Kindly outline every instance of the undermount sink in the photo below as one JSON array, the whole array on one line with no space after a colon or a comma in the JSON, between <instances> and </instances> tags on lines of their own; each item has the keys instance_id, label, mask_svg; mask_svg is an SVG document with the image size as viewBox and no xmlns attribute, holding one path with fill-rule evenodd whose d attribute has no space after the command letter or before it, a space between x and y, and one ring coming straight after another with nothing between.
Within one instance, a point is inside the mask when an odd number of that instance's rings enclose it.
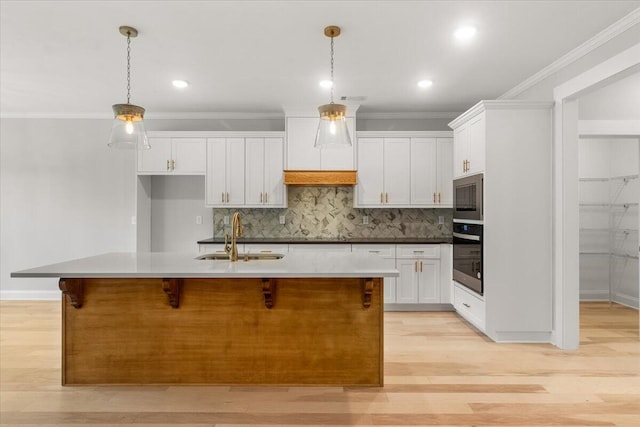
<instances>
[{"instance_id":1,"label":"undermount sink","mask_svg":"<svg viewBox=\"0 0 640 427\"><path fill-rule=\"evenodd\" d=\"M284 258L284 254L272 253L238 253L238 261L263 260L276 260ZM225 253L213 253L199 256L195 259L202 260L229 260L229 255Z\"/></svg>"}]
</instances>

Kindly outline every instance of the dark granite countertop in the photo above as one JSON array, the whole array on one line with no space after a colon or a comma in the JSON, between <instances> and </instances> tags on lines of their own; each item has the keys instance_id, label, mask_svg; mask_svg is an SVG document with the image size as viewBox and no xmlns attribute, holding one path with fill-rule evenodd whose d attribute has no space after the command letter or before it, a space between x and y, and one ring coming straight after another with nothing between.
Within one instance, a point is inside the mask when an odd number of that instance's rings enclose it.
<instances>
[{"instance_id":1,"label":"dark granite countertop","mask_svg":"<svg viewBox=\"0 0 640 427\"><path fill-rule=\"evenodd\" d=\"M238 243L259 244L325 244L338 243L361 244L431 244L452 243L452 237L442 237L438 238L420 237L394 238L339 238L329 239L313 238L309 239L301 238L288 238L276 237L272 238L262 237L242 237L238 239ZM199 240L197 244L220 244L224 243L224 238L213 238Z\"/></svg>"}]
</instances>

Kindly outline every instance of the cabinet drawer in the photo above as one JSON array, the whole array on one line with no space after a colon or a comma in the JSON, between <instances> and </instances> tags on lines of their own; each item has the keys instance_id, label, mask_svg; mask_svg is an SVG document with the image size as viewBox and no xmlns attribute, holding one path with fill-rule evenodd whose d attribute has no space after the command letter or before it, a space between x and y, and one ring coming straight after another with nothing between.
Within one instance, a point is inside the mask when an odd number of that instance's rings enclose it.
<instances>
[{"instance_id":1,"label":"cabinet drawer","mask_svg":"<svg viewBox=\"0 0 640 427\"><path fill-rule=\"evenodd\" d=\"M208 254L215 253L225 253L224 246L224 244L200 244L199 247L199 252ZM243 250L243 246L241 244L237 244L239 253Z\"/></svg>"},{"instance_id":2,"label":"cabinet drawer","mask_svg":"<svg viewBox=\"0 0 640 427\"><path fill-rule=\"evenodd\" d=\"M440 245L397 245L397 258L440 258Z\"/></svg>"},{"instance_id":3,"label":"cabinet drawer","mask_svg":"<svg viewBox=\"0 0 640 427\"><path fill-rule=\"evenodd\" d=\"M244 251L247 253L275 253L284 254L289 252L288 244L244 244Z\"/></svg>"},{"instance_id":4,"label":"cabinet drawer","mask_svg":"<svg viewBox=\"0 0 640 427\"><path fill-rule=\"evenodd\" d=\"M485 331L485 301L474 295L458 284L454 282L454 306L457 312L468 321L482 331Z\"/></svg>"},{"instance_id":5,"label":"cabinet drawer","mask_svg":"<svg viewBox=\"0 0 640 427\"><path fill-rule=\"evenodd\" d=\"M363 244L352 244L352 252L366 252L370 253L375 254L384 258L395 258L396 254L396 250L395 245Z\"/></svg>"},{"instance_id":6,"label":"cabinet drawer","mask_svg":"<svg viewBox=\"0 0 640 427\"><path fill-rule=\"evenodd\" d=\"M319 253L336 252L351 252L351 244L345 243L328 244L326 243L299 244L293 244L293 243L289 245L289 252L315 252Z\"/></svg>"}]
</instances>

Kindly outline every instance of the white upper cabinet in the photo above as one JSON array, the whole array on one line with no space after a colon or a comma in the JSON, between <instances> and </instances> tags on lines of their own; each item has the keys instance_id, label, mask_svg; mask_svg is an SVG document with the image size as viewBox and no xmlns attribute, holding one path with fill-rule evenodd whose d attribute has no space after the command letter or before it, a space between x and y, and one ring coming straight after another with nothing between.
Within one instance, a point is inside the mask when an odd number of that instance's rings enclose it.
<instances>
[{"instance_id":1,"label":"white upper cabinet","mask_svg":"<svg viewBox=\"0 0 640 427\"><path fill-rule=\"evenodd\" d=\"M247 138L245 144L246 151L245 206L262 207L285 207L285 187L283 181L283 138Z\"/></svg>"},{"instance_id":2,"label":"white upper cabinet","mask_svg":"<svg viewBox=\"0 0 640 427\"><path fill-rule=\"evenodd\" d=\"M356 189L356 207L452 207L452 139L449 132L360 132L357 142L357 160L358 182Z\"/></svg>"},{"instance_id":3,"label":"white upper cabinet","mask_svg":"<svg viewBox=\"0 0 640 427\"><path fill-rule=\"evenodd\" d=\"M353 146L348 148L331 148L319 149L314 147L315 139L318 127L319 117L286 117L286 147L287 154L286 169L291 170L354 170L354 151ZM347 126L353 145L355 142L355 122L353 117L346 117Z\"/></svg>"},{"instance_id":4,"label":"white upper cabinet","mask_svg":"<svg viewBox=\"0 0 640 427\"><path fill-rule=\"evenodd\" d=\"M437 153L437 142L436 138L411 138L411 176L412 180L411 193L411 204L428 205L437 203L437 177L438 177L436 165Z\"/></svg>"},{"instance_id":5,"label":"white upper cabinet","mask_svg":"<svg viewBox=\"0 0 640 427\"><path fill-rule=\"evenodd\" d=\"M437 138L436 141L437 150L436 177L436 184L437 200L436 204L442 207L453 207L453 138Z\"/></svg>"},{"instance_id":6,"label":"white upper cabinet","mask_svg":"<svg viewBox=\"0 0 640 427\"><path fill-rule=\"evenodd\" d=\"M411 147L409 138L384 138L384 164L382 173L384 180L384 206L405 206L410 204L411 190Z\"/></svg>"},{"instance_id":7,"label":"white upper cabinet","mask_svg":"<svg viewBox=\"0 0 640 427\"><path fill-rule=\"evenodd\" d=\"M454 129L454 146L453 150L454 156L454 178L462 177L479 173L485 171L485 114L481 113L471 119L467 122Z\"/></svg>"},{"instance_id":8,"label":"white upper cabinet","mask_svg":"<svg viewBox=\"0 0 640 427\"><path fill-rule=\"evenodd\" d=\"M245 202L245 138L208 138L206 154L206 207L230 207L243 206Z\"/></svg>"},{"instance_id":9,"label":"white upper cabinet","mask_svg":"<svg viewBox=\"0 0 640 427\"><path fill-rule=\"evenodd\" d=\"M204 175L206 168L206 138L176 137L149 137L151 149L138 152L138 174L154 175L163 174Z\"/></svg>"}]
</instances>

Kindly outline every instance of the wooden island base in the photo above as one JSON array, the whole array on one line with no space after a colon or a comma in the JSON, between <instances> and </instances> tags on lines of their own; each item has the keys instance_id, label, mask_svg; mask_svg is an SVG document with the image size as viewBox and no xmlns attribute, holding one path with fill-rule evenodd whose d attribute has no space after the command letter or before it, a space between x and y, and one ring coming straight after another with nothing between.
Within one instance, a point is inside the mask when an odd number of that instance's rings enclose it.
<instances>
[{"instance_id":1,"label":"wooden island base","mask_svg":"<svg viewBox=\"0 0 640 427\"><path fill-rule=\"evenodd\" d=\"M64 385L113 384L207 384L286 385L338 385L383 386L383 340L382 279L342 278L228 278L156 279L88 278L59 280L63 293L63 350L62 381Z\"/></svg>"}]
</instances>

